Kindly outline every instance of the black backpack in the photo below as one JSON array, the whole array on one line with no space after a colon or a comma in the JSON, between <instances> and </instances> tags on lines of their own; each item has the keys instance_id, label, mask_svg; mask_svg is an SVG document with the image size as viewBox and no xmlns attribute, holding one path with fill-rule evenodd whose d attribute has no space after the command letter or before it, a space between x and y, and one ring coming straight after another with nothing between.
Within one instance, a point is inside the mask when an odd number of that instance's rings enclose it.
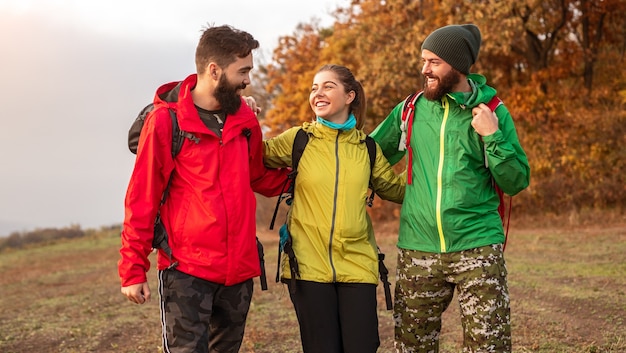
<instances>
[{"instance_id":1,"label":"black backpack","mask_svg":"<svg viewBox=\"0 0 626 353\"><path fill-rule=\"evenodd\" d=\"M158 211L154 224L154 235L152 245L153 249L161 249L164 251L171 263L168 269L174 268L178 265L178 261L173 261L172 255L172 251L168 243L168 236L160 217L160 211ZM128 146L130 151L136 155L140 136L145 120L149 113L154 110L154 104L150 103L141 110L129 129L128 136ZM171 152L172 158L176 158L182 147L185 138L189 139L195 143L199 143L200 139L190 133L180 129L176 114L173 110L168 108L170 114L172 125L172 139ZM261 273L260 280L262 290L267 290L267 285L264 262L264 253L262 244L257 237L256 241L261 267ZM161 198L160 207L165 203L169 190L173 173L169 179ZM251 132L248 128L244 128L241 133L249 140Z\"/></svg>"},{"instance_id":2,"label":"black backpack","mask_svg":"<svg viewBox=\"0 0 626 353\"><path fill-rule=\"evenodd\" d=\"M294 196L295 184L299 163L306 146L309 140L309 135L305 130L299 129L296 134L292 147L292 170L289 176L287 183L292 180L289 188L279 196L277 202L272 218L269 230L273 229L279 206L281 201L286 200L287 205L291 205ZM383 261L385 256L378 248L379 271L380 279L384 286L387 310L391 310L392 306L390 286L388 279L388 271ZM290 236L285 243L283 249L288 256L293 282L299 275L298 265L295 255L291 246ZM368 152L370 164L370 176L373 172L376 158L376 141L368 135L364 141L366 145ZM370 177L369 186L371 190L371 194L366 200L367 205L371 207L375 196L375 191ZM281 250L279 245L276 281L277 283L279 279L280 256Z\"/></svg>"}]
</instances>

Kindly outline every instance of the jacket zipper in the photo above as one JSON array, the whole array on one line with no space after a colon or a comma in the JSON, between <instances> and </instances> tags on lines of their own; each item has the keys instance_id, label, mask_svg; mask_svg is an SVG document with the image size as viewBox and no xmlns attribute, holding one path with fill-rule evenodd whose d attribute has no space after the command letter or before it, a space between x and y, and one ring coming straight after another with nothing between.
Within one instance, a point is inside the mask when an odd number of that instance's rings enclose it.
<instances>
[{"instance_id":1,"label":"jacket zipper","mask_svg":"<svg viewBox=\"0 0 626 353\"><path fill-rule=\"evenodd\" d=\"M437 228L440 242L440 249L442 253L446 252L445 238L442 223L441 204L442 200L443 178L443 171L445 151L445 130L449 112L449 103L447 98L445 95L442 100L444 111L443 119L440 130L440 145L439 162L437 176L437 188L436 211Z\"/></svg>"},{"instance_id":2,"label":"jacket zipper","mask_svg":"<svg viewBox=\"0 0 626 353\"><path fill-rule=\"evenodd\" d=\"M334 266L332 252L332 246L334 235L337 206L338 183L339 173L339 158L338 154L339 144L339 138L341 131L338 129L335 144L336 170L333 201L333 209L331 223L328 248L329 260L332 271L332 281L336 283L336 270Z\"/></svg>"}]
</instances>

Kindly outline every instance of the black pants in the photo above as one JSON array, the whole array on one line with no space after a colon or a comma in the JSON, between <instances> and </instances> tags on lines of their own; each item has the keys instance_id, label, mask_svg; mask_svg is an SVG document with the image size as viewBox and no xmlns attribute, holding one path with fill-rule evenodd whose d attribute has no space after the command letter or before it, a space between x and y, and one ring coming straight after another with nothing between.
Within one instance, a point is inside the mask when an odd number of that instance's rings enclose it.
<instances>
[{"instance_id":1,"label":"black pants","mask_svg":"<svg viewBox=\"0 0 626 353\"><path fill-rule=\"evenodd\" d=\"M378 329L376 290L376 285L359 283L321 283L297 280L295 293L290 295L299 322L303 353L375 353L380 344ZM291 287L293 283L289 282L287 286Z\"/></svg>"}]
</instances>

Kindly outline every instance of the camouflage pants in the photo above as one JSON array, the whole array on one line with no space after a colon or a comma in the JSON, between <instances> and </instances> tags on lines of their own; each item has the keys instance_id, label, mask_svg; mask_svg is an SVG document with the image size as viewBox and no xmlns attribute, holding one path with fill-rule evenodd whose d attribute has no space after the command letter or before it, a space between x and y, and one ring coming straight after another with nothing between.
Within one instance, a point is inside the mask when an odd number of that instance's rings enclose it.
<instances>
[{"instance_id":1,"label":"camouflage pants","mask_svg":"<svg viewBox=\"0 0 626 353\"><path fill-rule=\"evenodd\" d=\"M416 353L437 353L439 349L439 339L441 328L441 316L452 300L455 288L457 289L464 335L464 343L463 352L511 352L511 338L509 296L506 278L507 274L501 243L454 253L437 254L403 249L399 249L394 310L396 352Z\"/></svg>"},{"instance_id":2,"label":"camouflage pants","mask_svg":"<svg viewBox=\"0 0 626 353\"><path fill-rule=\"evenodd\" d=\"M161 313L163 350L165 353L232 352L238 352L243 339L246 319L253 291L253 279L233 286L226 286L211 282L171 269L159 271L159 289Z\"/></svg>"}]
</instances>

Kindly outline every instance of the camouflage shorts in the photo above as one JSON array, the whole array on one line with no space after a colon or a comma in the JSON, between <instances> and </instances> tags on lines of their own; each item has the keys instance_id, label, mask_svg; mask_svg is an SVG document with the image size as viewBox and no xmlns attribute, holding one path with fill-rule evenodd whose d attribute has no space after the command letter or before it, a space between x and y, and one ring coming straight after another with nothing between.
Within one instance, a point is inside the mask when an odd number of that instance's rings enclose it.
<instances>
[{"instance_id":1,"label":"camouflage shorts","mask_svg":"<svg viewBox=\"0 0 626 353\"><path fill-rule=\"evenodd\" d=\"M495 352L502 353L511 351L511 340L509 296L506 278L507 274L501 243L454 253L437 254L403 249L399 249L394 310L396 352L428 352L435 353L439 351L439 339L441 328L441 316L452 300L455 288L457 289L464 335L463 352Z\"/></svg>"},{"instance_id":2,"label":"camouflage shorts","mask_svg":"<svg viewBox=\"0 0 626 353\"><path fill-rule=\"evenodd\" d=\"M226 286L211 282L171 269L159 271L159 292L163 333L162 337L164 352L180 353L201 352L221 353L226 352L238 352L243 339L246 319L253 291L253 279L233 286Z\"/></svg>"}]
</instances>

